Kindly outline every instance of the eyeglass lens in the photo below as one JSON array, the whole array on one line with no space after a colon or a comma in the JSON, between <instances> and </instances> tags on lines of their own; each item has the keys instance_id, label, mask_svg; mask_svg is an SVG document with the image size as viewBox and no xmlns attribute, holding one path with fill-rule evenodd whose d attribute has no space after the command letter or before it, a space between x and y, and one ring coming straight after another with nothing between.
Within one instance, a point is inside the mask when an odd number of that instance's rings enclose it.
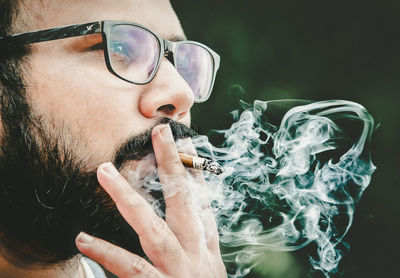
<instances>
[{"instance_id":1,"label":"eyeglass lens","mask_svg":"<svg viewBox=\"0 0 400 278\"><path fill-rule=\"evenodd\" d=\"M195 100L202 100L206 98L209 92L212 81L213 69L213 65L211 55L208 51L201 47L197 45L188 43L189 44L183 44L178 47L176 55L176 65L177 70L188 84L192 90L194 94Z\"/></svg>"},{"instance_id":2,"label":"eyeglass lens","mask_svg":"<svg viewBox=\"0 0 400 278\"><path fill-rule=\"evenodd\" d=\"M108 39L108 48L110 64L115 73L127 80L138 83L146 83L155 72L160 53L160 44L158 38L145 29L131 25L117 25L112 28L110 36ZM180 44L174 54L175 66L177 70L193 91L195 100L204 100L208 95L213 77L213 59L211 55L207 50L200 46L191 43Z\"/></svg>"},{"instance_id":3,"label":"eyeglass lens","mask_svg":"<svg viewBox=\"0 0 400 278\"><path fill-rule=\"evenodd\" d=\"M110 64L115 72L122 77L133 82L142 83L146 82L152 74L157 64L160 51L160 46L157 38L145 29L127 25L117 25L112 29L108 43Z\"/></svg>"}]
</instances>

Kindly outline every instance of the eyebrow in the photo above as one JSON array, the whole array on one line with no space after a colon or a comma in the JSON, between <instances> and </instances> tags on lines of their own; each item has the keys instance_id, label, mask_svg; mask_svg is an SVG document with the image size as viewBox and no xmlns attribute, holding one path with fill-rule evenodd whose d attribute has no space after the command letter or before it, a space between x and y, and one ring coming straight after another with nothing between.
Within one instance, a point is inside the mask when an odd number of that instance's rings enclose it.
<instances>
[{"instance_id":1,"label":"eyebrow","mask_svg":"<svg viewBox=\"0 0 400 278\"><path fill-rule=\"evenodd\" d=\"M175 34L172 35L167 38L167 40L174 42L184 41L188 39L187 38L183 36Z\"/></svg>"}]
</instances>

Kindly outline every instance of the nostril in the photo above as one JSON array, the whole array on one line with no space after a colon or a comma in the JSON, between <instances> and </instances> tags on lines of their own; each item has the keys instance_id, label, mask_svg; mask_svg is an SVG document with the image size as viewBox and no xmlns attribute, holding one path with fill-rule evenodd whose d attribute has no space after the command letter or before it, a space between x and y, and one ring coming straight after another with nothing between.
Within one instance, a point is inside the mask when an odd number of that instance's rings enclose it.
<instances>
[{"instance_id":1,"label":"nostril","mask_svg":"<svg viewBox=\"0 0 400 278\"><path fill-rule=\"evenodd\" d=\"M174 105L170 104L166 105L163 105L158 108L157 111L160 112L164 113L166 115L171 115L175 110L176 109Z\"/></svg>"}]
</instances>

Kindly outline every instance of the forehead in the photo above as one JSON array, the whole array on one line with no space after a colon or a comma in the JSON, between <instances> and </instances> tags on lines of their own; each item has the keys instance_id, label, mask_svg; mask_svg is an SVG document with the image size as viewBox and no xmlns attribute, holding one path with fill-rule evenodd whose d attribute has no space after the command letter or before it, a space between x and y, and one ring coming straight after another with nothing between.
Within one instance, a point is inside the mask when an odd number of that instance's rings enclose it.
<instances>
[{"instance_id":1,"label":"forehead","mask_svg":"<svg viewBox=\"0 0 400 278\"><path fill-rule=\"evenodd\" d=\"M44 29L102 20L114 20L135 22L143 25L153 30L163 37L168 37L172 35L176 35L183 36L183 31L176 15L170 4L169 0L78 0L41 0L39 1L24 1L21 8L23 20L27 24L29 31L33 30Z\"/></svg>"}]
</instances>

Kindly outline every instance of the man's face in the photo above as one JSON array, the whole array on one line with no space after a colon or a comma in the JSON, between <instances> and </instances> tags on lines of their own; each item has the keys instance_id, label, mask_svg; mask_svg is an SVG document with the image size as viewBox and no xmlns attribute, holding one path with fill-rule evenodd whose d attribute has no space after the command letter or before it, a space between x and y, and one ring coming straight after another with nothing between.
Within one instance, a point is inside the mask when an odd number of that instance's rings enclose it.
<instances>
[{"instance_id":1,"label":"man's face","mask_svg":"<svg viewBox=\"0 0 400 278\"><path fill-rule=\"evenodd\" d=\"M88 167L94 168L102 162L112 161L118 148L130 137L141 134L156 124L162 117L168 117L176 121L189 125L190 121L190 109L193 104L193 95L189 87L168 60L164 58L155 78L148 85L134 85L120 79L113 75L107 70L102 50L91 51L91 47L101 42L101 34L92 35L47 42L32 45L32 53L29 63L27 91L33 114L41 117L45 123L46 129L52 132L65 134L53 134L57 136L64 136L64 140L74 146L75 154L88 161ZM135 22L143 25L154 31L164 38L184 37L182 29L168 0L133 0L109 1L105 0L67 1L46 1L41 8L28 8L35 13L32 21L32 29L43 29L102 20L115 20Z\"/></svg>"},{"instance_id":2,"label":"man's face","mask_svg":"<svg viewBox=\"0 0 400 278\"><path fill-rule=\"evenodd\" d=\"M95 170L101 162L121 160L122 173L135 169L138 161L129 161L130 149L149 135L149 130L162 120L171 119L171 127L177 137L187 137L191 132L184 127L190 124L190 110L194 99L192 91L170 62L164 57L155 78L148 85L133 85L111 74L107 69L102 50L92 50L92 46L101 42L101 36L97 34L40 43L31 45L31 53L22 69L26 90L26 100L32 122L22 120L17 123L2 118L2 123L6 128L0 152L0 209L6 212L0 218L2 242L8 249L24 253L15 255L25 257L29 260L55 262L64 260L78 253L73 244L76 234L82 230L114 242L128 249L138 248L137 238L96 182ZM134 22L145 26L167 39L185 36L168 0L126 0L114 1L100 0L70 1L58 0L54 1L40 1L40 5L26 4L21 9L21 17L30 31L103 20L113 20ZM145 140L146 146L151 141Z\"/></svg>"}]
</instances>

